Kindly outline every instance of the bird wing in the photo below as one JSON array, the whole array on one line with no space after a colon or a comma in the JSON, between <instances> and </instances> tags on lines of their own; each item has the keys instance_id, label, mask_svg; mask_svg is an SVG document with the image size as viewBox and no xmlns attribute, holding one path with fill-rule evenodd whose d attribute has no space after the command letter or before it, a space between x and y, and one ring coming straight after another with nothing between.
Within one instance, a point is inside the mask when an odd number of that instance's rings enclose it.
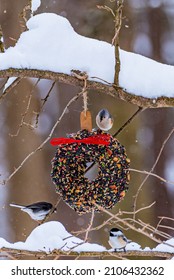
<instances>
[{"instance_id":1,"label":"bird wing","mask_svg":"<svg viewBox=\"0 0 174 280\"><path fill-rule=\"evenodd\" d=\"M41 202L37 203L34 203L30 205L28 205L25 207L33 210L36 212L41 210L45 210L46 211L50 210L53 206L51 203Z\"/></svg>"},{"instance_id":2,"label":"bird wing","mask_svg":"<svg viewBox=\"0 0 174 280\"><path fill-rule=\"evenodd\" d=\"M128 241L128 239L123 235L122 237L125 242L127 243Z\"/></svg>"}]
</instances>

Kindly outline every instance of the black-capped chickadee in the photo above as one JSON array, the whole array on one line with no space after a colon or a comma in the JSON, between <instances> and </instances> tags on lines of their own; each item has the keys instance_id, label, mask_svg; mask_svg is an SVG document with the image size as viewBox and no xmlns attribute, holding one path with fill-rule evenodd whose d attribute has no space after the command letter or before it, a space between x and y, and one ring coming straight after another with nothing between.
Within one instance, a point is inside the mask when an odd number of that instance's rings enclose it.
<instances>
[{"instance_id":1,"label":"black-capped chickadee","mask_svg":"<svg viewBox=\"0 0 174 280\"><path fill-rule=\"evenodd\" d=\"M104 131L107 131L111 129L113 125L113 119L111 115L107 109L104 109L100 110L96 117L96 123L99 128Z\"/></svg>"},{"instance_id":2,"label":"black-capped chickadee","mask_svg":"<svg viewBox=\"0 0 174 280\"><path fill-rule=\"evenodd\" d=\"M11 203L10 206L19 208L23 211L29 214L30 217L34 220L39 221L44 219L48 213L52 210L53 206L51 203L45 202L37 202L26 206L22 205L15 204ZM53 211L56 212L56 209Z\"/></svg>"},{"instance_id":3,"label":"black-capped chickadee","mask_svg":"<svg viewBox=\"0 0 174 280\"><path fill-rule=\"evenodd\" d=\"M109 236L109 240L108 242L112 248L113 248L115 252L118 250L123 249L125 253L126 252L125 248L128 243L131 242L131 241L126 238L121 230L117 228L112 228L110 231Z\"/></svg>"}]
</instances>

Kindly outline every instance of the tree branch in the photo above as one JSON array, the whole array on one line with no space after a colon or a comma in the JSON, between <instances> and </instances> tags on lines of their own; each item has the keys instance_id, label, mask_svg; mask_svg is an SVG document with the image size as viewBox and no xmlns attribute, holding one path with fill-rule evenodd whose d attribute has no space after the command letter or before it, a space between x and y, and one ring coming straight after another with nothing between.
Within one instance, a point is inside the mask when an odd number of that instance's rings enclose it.
<instances>
[{"instance_id":1,"label":"tree branch","mask_svg":"<svg viewBox=\"0 0 174 280\"><path fill-rule=\"evenodd\" d=\"M16 257L16 259L18 259L22 257L26 257L26 256L38 259L50 258L54 258L58 256L61 257L69 257L76 258L78 255L78 259L79 257L86 258L95 258L93 257L101 258L105 258L109 257L110 258L112 257L117 258L130 257L134 256L139 257L149 257L154 258L158 257L160 258L171 259L174 255L174 253L167 252L153 251L141 251L137 250L122 252L105 251L101 252L72 252L74 251L68 252L70 251L52 250L54 251L48 253L44 252L36 251L32 251L16 249L6 248L5 249L4 247L0 249L0 253L4 253L9 255L6 256L13 258Z\"/></svg>"},{"instance_id":2,"label":"tree branch","mask_svg":"<svg viewBox=\"0 0 174 280\"><path fill-rule=\"evenodd\" d=\"M49 134L45 140L34 150L27 155L21 163L6 179L1 182L0 183L0 184L4 185L17 173L28 160L31 156L32 156L37 152L41 150L50 139L52 136L57 126L60 122L64 116L66 112L66 111L72 103L76 101L83 93L82 91L78 93L74 96L74 97L70 99L66 106L64 108L59 118L53 126Z\"/></svg>"},{"instance_id":3,"label":"tree branch","mask_svg":"<svg viewBox=\"0 0 174 280\"><path fill-rule=\"evenodd\" d=\"M139 106L139 107L150 108L173 107L174 105L174 98L166 97L160 97L154 100L155 99L146 98L141 96L137 96L133 94L126 92L123 88L114 86L111 84L105 84L98 82L92 81L88 81L87 89L90 90L96 90L102 93L108 94L109 95L115 98L118 98L129 103ZM84 86L83 81L79 81L76 77L69 75L66 74L49 71L44 70L28 69L22 69L11 68L4 70L0 70L0 78L17 77L30 78L34 78L54 80L63 83L74 86L79 86L81 89ZM95 77L90 77L93 78Z\"/></svg>"},{"instance_id":4,"label":"tree branch","mask_svg":"<svg viewBox=\"0 0 174 280\"><path fill-rule=\"evenodd\" d=\"M130 124L139 113L145 110L146 109L144 109L141 107L139 107L135 113L120 127L112 136L115 137L121 133L127 126L129 124Z\"/></svg>"},{"instance_id":5,"label":"tree branch","mask_svg":"<svg viewBox=\"0 0 174 280\"><path fill-rule=\"evenodd\" d=\"M115 61L116 59L115 67L114 84L115 86L119 86L119 77L121 65L120 57L119 46L119 35L122 24L122 14L123 4L123 0L119 0L118 2L117 0L117 8L115 14L115 32L114 36L112 40L112 45L116 46L115 47Z\"/></svg>"},{"instance_id":6,"label":"tree branch","mask_svg":"<svg viewBox=\"0 0 174 280\"><path fill-rule=\"evenodd\" d=\"M174 132L174 127L173 127L164 141L158 154L154 164L153 165L151 169L140 185L135 196L133 208L134 208L134 212L135 211L137 204L138 197L140 192L142 189L142 188L149 177L152 173L156 166L158 162L165 147L168 141L173 134ZM134 218L135 220L135 216L134 214ZM166 182L167 184L167 181Z\"/></svg>"}]
</instances>

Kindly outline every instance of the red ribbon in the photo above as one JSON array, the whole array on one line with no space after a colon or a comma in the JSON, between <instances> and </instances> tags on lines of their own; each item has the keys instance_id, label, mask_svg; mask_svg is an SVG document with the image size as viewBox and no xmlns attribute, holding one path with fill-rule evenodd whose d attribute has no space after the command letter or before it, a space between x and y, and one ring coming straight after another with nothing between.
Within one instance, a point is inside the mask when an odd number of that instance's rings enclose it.
<instances>
[{"instance_id":1,"label":"red ribbon","mask_svg":"<svg viewBox=\"0 0 174 280\"><path fill-rule=\"evenodd\" d=\"M109 145L109 141L110 137L109 135L98 135L94 136L91 136L86 138L80 139L64 138L55 138L51 139L50 144L54 146L58 145L67 144L76 143L80 144L83 143L87 144L104 145Z\"/></svg>"}]
</instances>

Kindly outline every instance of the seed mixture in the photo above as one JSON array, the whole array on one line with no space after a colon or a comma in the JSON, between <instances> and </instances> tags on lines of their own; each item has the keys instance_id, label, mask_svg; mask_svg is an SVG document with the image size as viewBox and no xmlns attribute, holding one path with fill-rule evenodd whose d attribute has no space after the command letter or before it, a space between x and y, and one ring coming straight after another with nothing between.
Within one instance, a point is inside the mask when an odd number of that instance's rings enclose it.
<instances>
[{"instance_id":1,"label":"seed mixture","mask_svg":"<svg viewBox=\"0 0 174 280\"><path fill-rule=\"evenodd\" d=\"M82 130L69 136L69 138L78 140L94 136L109 139L109 145L104 145L88 144L79 142L62 144L58 146L54 157L51 162L52 164L51 177L53 182L56 186L56 192L60 194L62 198L69 206L80 214L86 213L93 210L98 211L98 208L93 204L95 203L107 209L110 209L125 196L128 189L128 184L130 180L130 175L129 171L130 161L127 157L124 146L120 144L118 140L112 137L111 135L100 130L90 132L86 130ZM94 162L98 164L98 175L94 180L90 180L84 176L87 165L90 162Z\"/></svg>"}]
</instances>

